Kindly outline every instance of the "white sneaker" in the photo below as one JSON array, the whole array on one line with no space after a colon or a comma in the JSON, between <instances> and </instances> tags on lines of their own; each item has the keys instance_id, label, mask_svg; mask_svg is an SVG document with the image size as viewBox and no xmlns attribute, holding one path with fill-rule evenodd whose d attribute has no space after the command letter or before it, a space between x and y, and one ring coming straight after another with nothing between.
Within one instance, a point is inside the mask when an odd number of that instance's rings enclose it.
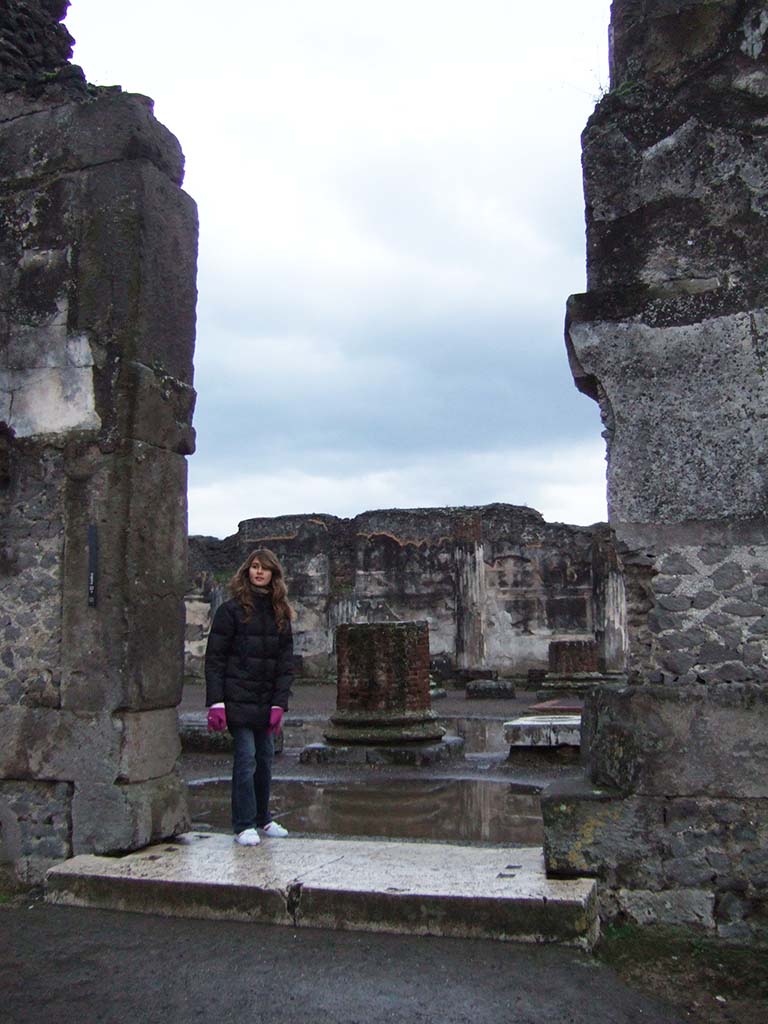
<instances>
[{"instance_id":1,"label":"white sneaker","mask_svg":"<svg viewBox=\"0 0 768 1024\"><path fill-rule=\"evenodd\" d=\"M273 838L279 838L286 837L289 831L274 821L271 821L265 826L261 828L261 831L265 836Z\"/></svg>"},{"instance_id":2,"label":"white sneaker","mask_svg":"<svg viewBox=\"0 0 768 1024\"><path fill-rule=\"evenodd\" d=\"M260 838L256 829L252 828L248 828L235 836L235 840L238 844L246 846L255 846L260 844Z\"/></svg>"}]
</instances>

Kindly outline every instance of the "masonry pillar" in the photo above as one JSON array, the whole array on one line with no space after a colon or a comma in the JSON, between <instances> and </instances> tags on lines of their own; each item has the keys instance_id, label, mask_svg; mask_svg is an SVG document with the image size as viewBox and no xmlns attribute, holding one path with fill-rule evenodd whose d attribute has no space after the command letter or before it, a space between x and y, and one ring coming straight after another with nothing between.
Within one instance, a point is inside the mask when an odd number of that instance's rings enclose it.
<instances>
[{"instance_id":1,"label":"masonry pillar","mask_svg":"<svg viewBox=\"0 0 768 1024\"><path fill-rule=\"evenodd\" d=\"M608 530L602 528L596 531L592 546L592 579L595 631L595 638L598 654L598 669L602 674L624 679L627 669L627 606L623 570Z\"/></svg>"},{"instance_id":2,"label":"masonry pillar","mask_svg":"<svg viewBox=\"0 0 768 1024\"><path fill-rule=\"evenodd\" d=\"M148 98L87 86L79 69L67 64L72 42L60 22L68 3L10 1L0 31L0 278L3 296L0 318L0 501L4 520L0 567L3 643L0 670L0 858L6 877L35 882L52 862L75 853L127 850L176 833L188 824L184 788L175 768L179 750L175 711L182 687L186 536L186 456L194 450L192 368L195 322L196 210L182 189L183 159L177 140L154 119Z\"/></svg>"},{"instance_id":3,"label":"masonry pillar","mask_svg":"<svg viewBox=\"0 0 768 1024\"><path fill-rule=\"evenodd\" d=\"M390 623L343 624L337 628L336 641L338 665L337 706L325 735L331 743L397 744L440 740L445 732L431 708L429 680L429 633L427 622L399 622Z\"/></svg>"},{"instance_id":4,"label":"masonry pillar","mask_svg":"<svg viewBox=\"0 0 768 1024\"><path fill-rule=\"evenodd\" d=\"M455 573L456 667L465 671L484 667L486 653L485 624L486 589L484 552L482 540L482 522L473 516L461 522L458 527L454 551Z\"/></svg>"},{"instance_id":5,"label":"masonry pillar","mask_svg":"<svg viewBox=\"0 0 768 1024\"><path fill-rule=\"evenodd\" d=\"M768 20L764 3L706 0L670 4L663 0L614 0L611 30L611 91L601 100L582 137L587 221L588 292L568 300L567 345L576 385L600 404L608 450L608 506L626 583L630 687L596 691L585 707L583 738L588 775L586 787L545 799L547 864L551 873L593 873L603 880L603 911L645 923L691 924L745 942L768 931L768 664L765 659L768 630L768 377L768 275L765 254L768 243Z\"/></svg>"}]
</instances>

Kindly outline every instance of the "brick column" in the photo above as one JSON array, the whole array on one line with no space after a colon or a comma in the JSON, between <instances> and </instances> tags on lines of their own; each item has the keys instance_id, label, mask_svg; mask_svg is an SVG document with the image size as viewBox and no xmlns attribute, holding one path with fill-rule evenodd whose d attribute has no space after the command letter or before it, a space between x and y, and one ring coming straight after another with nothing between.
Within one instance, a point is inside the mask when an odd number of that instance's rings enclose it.
<instances>
[{"instance_id":1,"label":"brick column","mask_svg":"<svg viewBox=\"0 0 768 1024\"><path fill-rule=\"evenodd\" d=\"M406 742L440 740L444 731L436 722L436 716L431 710L429 686L429 635L427 622L401 622L395 623L347 624L339 626L336 635L338 674L337 707L325 736L330 743L399 744Z\"/></svg>"}]
</instances>

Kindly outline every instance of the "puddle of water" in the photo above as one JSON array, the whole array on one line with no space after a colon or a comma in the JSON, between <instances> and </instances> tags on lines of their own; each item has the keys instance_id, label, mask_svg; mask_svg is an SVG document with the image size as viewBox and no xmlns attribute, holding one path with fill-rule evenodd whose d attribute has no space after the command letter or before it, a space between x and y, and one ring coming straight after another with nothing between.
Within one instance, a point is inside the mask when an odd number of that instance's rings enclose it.
<instances>
[{"instance_id":1,"label":"puddle of water","mask_svg":"<svg viewBox=\"0 0 768 1024\"><path fill-rule=\"evenodd\" d=\"M544 841L539 795L521 793L503 781L464 779L401 779L379 784L372 782L331 782L280 778L273 780L271 811L290 831L312 834L364 837L373 836L452 841L472 841L540 846ZM230 831L230 780L215 780L191 784L189 790L193 822L220 831Z\"/></svg>"}]
</instances>

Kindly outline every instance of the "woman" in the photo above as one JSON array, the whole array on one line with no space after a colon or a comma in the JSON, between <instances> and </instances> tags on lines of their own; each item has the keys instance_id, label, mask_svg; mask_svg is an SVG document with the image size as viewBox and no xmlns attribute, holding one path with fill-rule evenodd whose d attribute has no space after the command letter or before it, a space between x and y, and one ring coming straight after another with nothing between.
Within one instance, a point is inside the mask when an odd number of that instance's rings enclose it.
<instances>
[{"instance_id":1,"label":"woman","mask_svg":"<svg viewBox=\"0 0 768 1024\"><path fill-rule=\"evenodd\" d=\"M231 599L220 606L214 617L206 649L205 667L209 730L220 731L228 728L233 738L232 821L236 841L241 845L254 846L260 843L259 830L268 837L285 837L288 831L271 819L269 808L274 739L287 709L293 678L293 651L291 623L294 613L288 602L282 567L276 555L268 549L260 548L250 554L230 582Z\"/></svg>"}]
</instances>

